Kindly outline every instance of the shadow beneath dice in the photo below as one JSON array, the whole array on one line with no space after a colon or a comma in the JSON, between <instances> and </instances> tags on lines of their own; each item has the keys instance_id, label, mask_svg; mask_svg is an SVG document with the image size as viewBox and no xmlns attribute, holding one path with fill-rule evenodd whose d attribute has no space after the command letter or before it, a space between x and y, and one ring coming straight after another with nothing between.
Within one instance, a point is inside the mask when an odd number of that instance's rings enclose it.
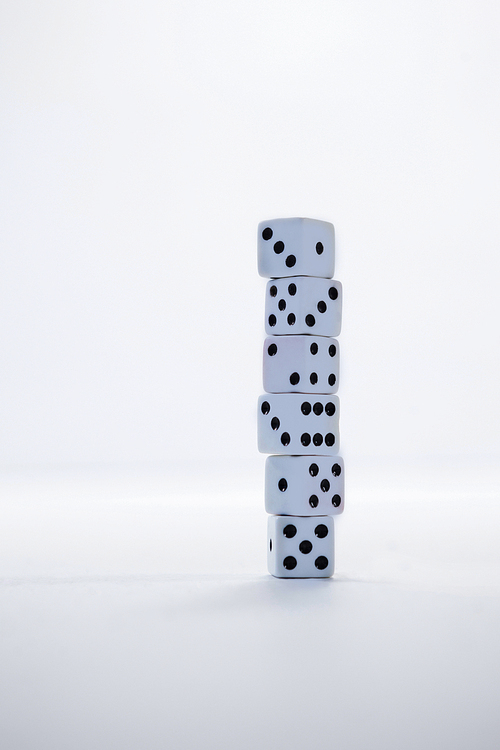
<instances>
[{"instance_id":1,"label":"shadow beneath dice","mask_svg":"<svg viewBox=\"0 0 500 750\"><path fill-rule=\"evenodd\" d=\"M345 589L345 583L359 583L346 577L281 579L266 575L256 577L243 575L226 576L222 575L199 576L191 575L184 576L180 575L163 579L169 589L165 611L171 616L216 616L246 613L253 616L267 611L271 614L288 612L293 613L313 612L317 609L335 606L336 590Z\"/></svg>"}]
</instances>

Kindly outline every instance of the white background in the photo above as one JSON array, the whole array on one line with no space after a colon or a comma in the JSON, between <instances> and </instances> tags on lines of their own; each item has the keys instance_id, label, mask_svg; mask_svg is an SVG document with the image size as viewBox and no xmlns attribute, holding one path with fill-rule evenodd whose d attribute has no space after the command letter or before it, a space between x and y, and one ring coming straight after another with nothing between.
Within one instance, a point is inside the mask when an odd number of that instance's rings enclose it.
<instances>
[{"instance_id":1,"label":"white background","mask_svg":"<svg viewBox=\"0 0 500 750\"><path fill-rule=\"evenodd\" d=\"M338 275L345 287L342 405L344 445L352 455L499 455L498 260L499 148L499 10L494 2L255 2L27 3L3 4L1 29L2 105L0 332L0 457L5 464L164 461L220 455L236 460L255 452L254 405L259 392L264 286L256 271L256 225L266 217L302 215L330 220L337 226Z\"/></svg>"},{"instance_id":2,"label":"white background","mask_svg":"<svg viewBox=\"0 0 500 750\"><path fill-rule=\"evenodd\" d=\"M500 9L495 2L296 1L34 2L3 2L0 19L0 483L2 519L0 538L0 743L5 750L183 748L287 748L496 750L499 740L500 516L499 219ZM265 280L257 277L256 228L259 220L285 216L308 216L334 222L337 236L337 276L344 284L341 382L341 439L348 472L346 512L337 525L337 574L332 581L277 581L266 575L262 456L257 454L255 411L261 383Z\"/></svg>"}]
</instances>

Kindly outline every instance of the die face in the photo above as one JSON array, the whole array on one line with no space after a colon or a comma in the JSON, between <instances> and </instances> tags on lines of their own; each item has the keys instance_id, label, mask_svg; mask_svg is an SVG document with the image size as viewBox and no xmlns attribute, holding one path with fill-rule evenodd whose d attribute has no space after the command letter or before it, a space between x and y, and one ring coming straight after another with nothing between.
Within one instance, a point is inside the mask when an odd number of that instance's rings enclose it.
<instances>
[{"instance_id":1,"label":"die face","mask_svg":"<svg viewBox=\"0 0 500 750\"><path fill-rule=\"evenodd\" d=\"M258 449L261 453L295 455L335 455L339 449L339 400L337 396L327 395L292 394L265 394L258 399Z\"/></svg>"},{"instance_id":2,"label":"die face","mask_svg":"<svg viewBox=\"0 0 500 750\"><path fill-rule=\"evenodd\" d=\"M331 337L340 335L342 311L342 286L340 282L326 279L301 276L276 279L269 281L266 288L265 317L265 330L268 335L302 335L307 334Z\"/></svg>"},{"instance_id":3,"label":"die face","mask_svg":"<svg viewBox=\"0 0 500 750\"><path fill-rule=\"evenodd\" d=\"M339 345L336 339L319 336L302 336L272 336L265 339L263 354L263 386L265 391L269 393L300 393L321 394L336 393L338 389L339 357Z\"/></svg>"},{"instance_id":4,"label":"die face","mask_svg":"<svg viewBox=\"0 0 500 750\"><path fill-rule=\"evenodd\" d=\"M261 222L258 227L258 270L260 275L267 278L276 278L300 275L329 278L334 275L335 247L334 227L331 223L305 218L290 218L288 219L277 219Z\"/></svg>"},{"instance_id":5,"label":"die face","mask_svg":"<svg viewBox=\"0 0 500 750\"><path fill-rule=\"evenodd\" d=\"M266 458L265 477L265 506L268 513L278 515L309 516L338 515L344 511L344 463L342 457L273 455Z\"/></svg>"},{"instance_id":6,"label":"die face","mask_svg":"<svg viewBox=\"0 0 500 750\"><path fill-rule=\"evenodd\" d=\"M268 520L268 569L270 574L276 577L289 578L329 577L333 575L334 569L334 521L330 516L301 517L293 516L270 516Z\"/></svg>"}]
</instances>

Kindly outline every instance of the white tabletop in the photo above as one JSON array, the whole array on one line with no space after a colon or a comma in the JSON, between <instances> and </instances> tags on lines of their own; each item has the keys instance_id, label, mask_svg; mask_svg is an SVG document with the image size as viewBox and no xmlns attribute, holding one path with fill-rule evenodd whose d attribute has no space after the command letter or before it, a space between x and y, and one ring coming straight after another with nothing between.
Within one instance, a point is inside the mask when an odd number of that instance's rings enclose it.
<instances>
[{"instance_id":1,"label":"white tabletop","mask_svg":"<svg viewBox=\"0 0 500 750\"><path fill-rule=\"evenodd\" d=\"M495 470L473 471L439 468L423 477L417 466L390 472L375 466L349 472L345 514L336 522L337 572L332 580L278 580L268 576L265 565L266 514L263 507L262 476L192 474L190 480L166 472L12 472L4 474L1 484L0 573L0 733L2 750L119 750L206 748L338 748L342 750L497 749L499 744L500 596L499 493Z\"/></svg>"}]
</instances>

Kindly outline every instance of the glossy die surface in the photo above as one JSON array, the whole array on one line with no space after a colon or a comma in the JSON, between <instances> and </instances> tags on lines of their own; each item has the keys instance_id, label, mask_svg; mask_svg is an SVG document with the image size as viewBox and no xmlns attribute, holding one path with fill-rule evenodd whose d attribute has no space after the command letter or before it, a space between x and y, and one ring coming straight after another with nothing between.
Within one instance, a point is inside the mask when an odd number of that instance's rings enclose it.
<instances>
[{"instance_id":1,"label":"glossy die surface","mask_svg":"<svg viewBox=\"0 0 500 750\"><path fill-rule=\"evenodd\" d=\"M336 339L319 336L272 336L267 338L264 343L263 362L263 386L265 391L269 393L286 393L290 392L305 393L335 393L338 388L339 358L339 345Z\"/></svg>"},{"instance_id":2,"label":"glossy die surface","mask_svg":"<svg viewBox=\"0 0 500 750\"><path fill-rule=\"evenodd\" d=\"M301 517L293 516L270 516L268 520L268 569L270 574L276 577L289 578L330 577L334 571L334 521L330 516Z\"/></svg>"},{"instance_id":3,"label":"glossy die surface","mask_svg":"<svg viewBox=\"0 0 500 750\"><path fill-rule=\"evenodd\" d=\"M300 394L265 394L258 399L258 449L261 453L295 455L335 455L339 449L339 400L337 396Z\"/></svg>"},{"instance_id":4,"label":"glossy die surface","mask_svg":"<svg viewBox=\"0 0 500 750\"><path fill-rule=\"evenodd\" d=\"M302 275L329 278L334 275L335 252L335 241L334 226L327 222L304 218L283 218L261 222L258 227L258 271L261 276L268 278Z\"/></svg>"},{"instance_id":5,"label":"glossy die surface","mask_svg":"<svg viewBox=\"0 0 500 750\"><path fill-rule=\"evenodd\" d=\"M287 278L274 279L266 284L265 317L265 330L268 335L309 334L332 337L340 334L342 306L342 286L340 282L327 279L295 276Z\"/></svg>"},{"instance_id":6,"label":"glossy die surface","mask_svg":"<svg viewBox=\"0 0 500 750\"><path fill-rule=\"evenodd\" d=\"M344 509L344 463L342 457L273 455L266 458L265 477L265 503L266 511L271 514L304 516L321 515L340 515Z\"/></svg>"}]
</instances>

